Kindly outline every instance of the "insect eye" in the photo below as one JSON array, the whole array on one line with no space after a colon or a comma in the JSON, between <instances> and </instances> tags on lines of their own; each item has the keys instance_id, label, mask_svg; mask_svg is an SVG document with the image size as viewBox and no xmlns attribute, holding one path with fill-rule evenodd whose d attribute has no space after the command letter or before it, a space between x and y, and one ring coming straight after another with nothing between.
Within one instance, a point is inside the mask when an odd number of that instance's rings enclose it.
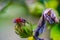
<instances>
[{"instance_id":1,"label":"insect eye","mask_svg":"<svg viewBox=\"0 0 60 40\"><path fill-rule=\"evenodd\" d=\"M18 23L23 21L19 18L17 18L16 20L15 18L15 23Z\"/></svg>"},{"instance_id":2,"label":"insect eye","mask_svg":"<svg viewBox=\"0 0 60 40\"><path fill-rule=\"evenodd\" d=\"M49 17L50 15L51 17L51 10L47 13Z\"/></svg>"}]
</instances>

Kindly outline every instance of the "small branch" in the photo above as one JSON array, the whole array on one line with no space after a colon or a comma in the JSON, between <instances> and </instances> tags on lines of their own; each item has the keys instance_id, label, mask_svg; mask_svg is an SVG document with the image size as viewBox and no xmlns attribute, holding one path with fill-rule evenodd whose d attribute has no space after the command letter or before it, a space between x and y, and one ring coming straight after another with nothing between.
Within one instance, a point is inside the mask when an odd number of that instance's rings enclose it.
<instances>
[{"instance_id":1,"label":"small branch","mask_svg":"<svg viewBox=\"0 0 60 40\"><path fill-rule=\"evenodd\" d=\"M10 0L8 4L3 8L0 10L0 14L9 6L12 4L13 0Z\"/></svg>"}]
</instances>

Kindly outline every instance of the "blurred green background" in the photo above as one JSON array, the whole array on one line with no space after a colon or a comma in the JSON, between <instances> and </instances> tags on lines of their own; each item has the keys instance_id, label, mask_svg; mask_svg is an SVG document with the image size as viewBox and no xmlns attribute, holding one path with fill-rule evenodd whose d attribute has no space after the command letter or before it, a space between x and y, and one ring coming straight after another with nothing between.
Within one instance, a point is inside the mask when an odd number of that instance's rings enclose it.
<instances>
[{"instance_id":1,"label":"blurred green background","mask_svg":"<svg viewBox=\"0 0 60 40\"><path fill-rule=\"evenodd\" d=\"M55 12L58 18L60 17L60 0L0 0L0 40L24 40L26 39L22 39L17 36L14 32L14 28L15 24L13 22L15 18L20 17L24 18L30 22L34 25L37 25L38 21L42 14L43 10L45 10L47 8L52 8ZM52 39L53 37L53 40L60 40L60 22L57 24L55 24L51 27L53 27L51 30L51 35L50 35ZM49 26L49 25L48 24L48 26Z\"/></svg>"}]
</instances>

